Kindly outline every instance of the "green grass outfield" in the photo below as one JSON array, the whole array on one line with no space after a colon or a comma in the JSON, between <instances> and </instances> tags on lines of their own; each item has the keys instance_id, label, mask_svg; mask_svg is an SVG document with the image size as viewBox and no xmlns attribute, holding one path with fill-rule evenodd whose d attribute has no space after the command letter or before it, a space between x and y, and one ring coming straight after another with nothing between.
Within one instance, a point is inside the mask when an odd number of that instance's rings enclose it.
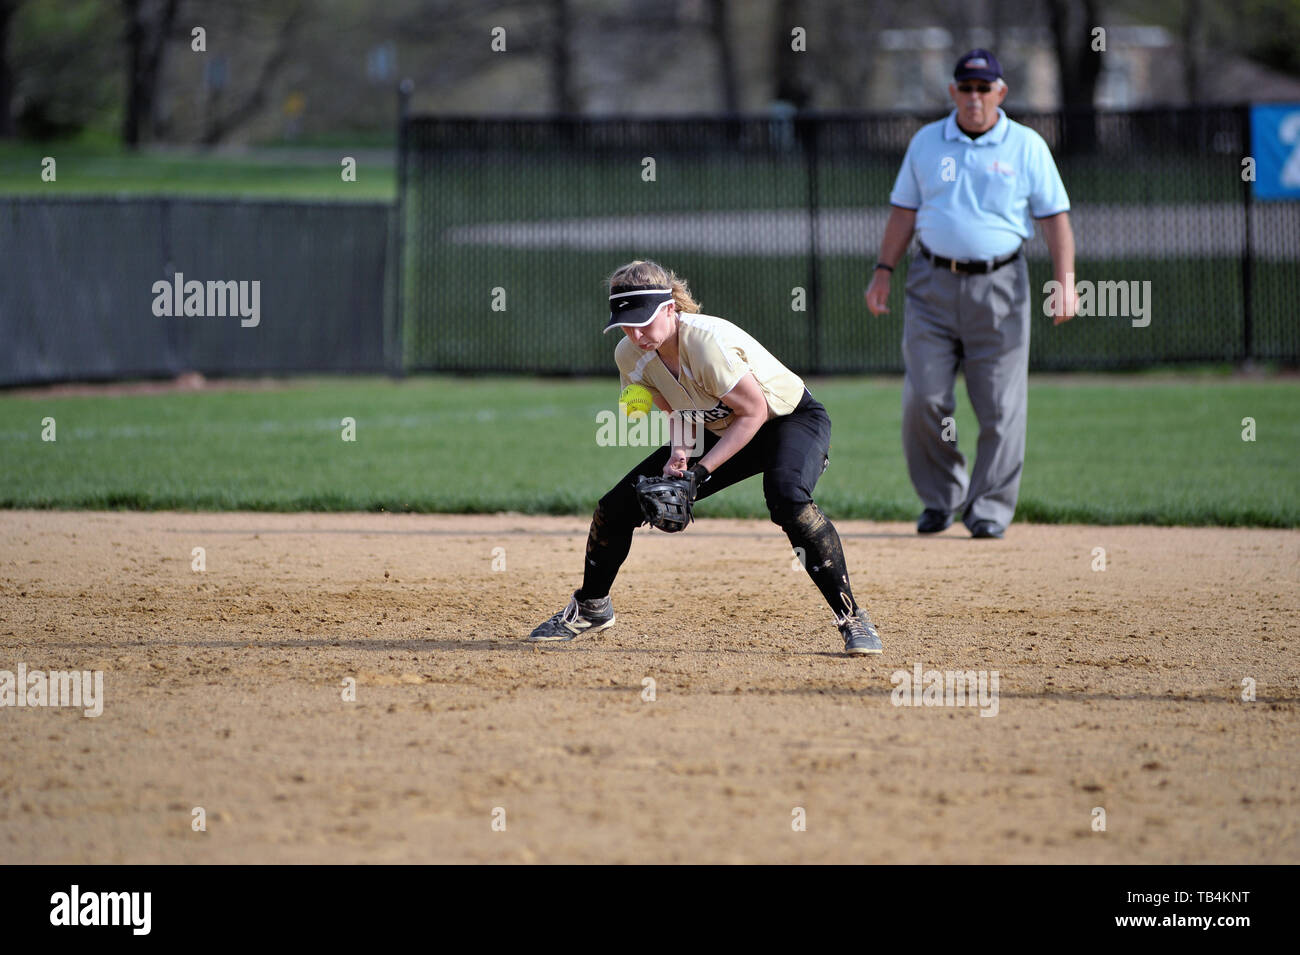
<instances>
[{"instance_id":1,"label":"green grass outfield","mask_svg":"<svg viewBox=\"0 0 1300 955\"><path fill-rule=\"evenodd\" d=\"M129 151L113 140L93 136L44 143L25 141L0 142L0 195L80 195L131 194L359 200L390 200L396 197L396 159L393 138L371 134L294 144L283 143L244 151L183 149ZM510 219L549 218L554 204L574 215L639 211L644 196L626 188L629 170L640 179L639 157L599 159L584 155L581 175L575 175L572 161L562 156L511 154L438 169L435 186L454 220L459 201L476 211L492 200L486 179L504 172L515 196L532 197L536 208L512 208ZM1140 173L1109 160L1057 156L1070 193L1097 202L1134 203L1241 200L1238 160L1225 154L1211 157L1148 156ZM723 153L666 161L659 178L686 209L802 207L806 201L806 171L801 157L769 159ZM889 159L838 158L823 165L818 180L821 205L884 204L897 174L900 156ZM358 157L357 181L344 183L339 173L342 156ZM54 157L58 174L54 183L41 180L43 158Z\"/></svg>"},{"instance_id":2,"label":"green grass outfield","mask_svg":"<svg viewBox=\"0 0 1300 955\"><path fill-rule=\"evenodd\" d=\"M617 378L570 380L424 377L395 382L379 379L298 380L281 388L89 397L0 394L0 506L42 508L362 510L587 514L603 491L647 452L645 448L597 446L597 415L616 408ZM1031 383L1028 453L1018 518L1046 522L1300 526L1300 383L1288 379L1244 380L1217 375L1149 375L1040 379ZM911 520L918 511L900 451L899 379L837 378L810 382L833 418L832 464L817 489L818 500L832 517ZM765 517L760 483L755 478L701 505L700 515ZM957 416L961 447L970 456L977 431L963 392ZM56 442L41 441L42 418L56 419ZM356 419L356 442L342 441L342 418ZM1241 440L1245 416L1256 421L1257 441Z\"/></svg>"},{"instance_id":3,"label":"green grass outfield","mask_svg":"<svg viewBox=\"0 0 1300 955\"><path fill-rule=\"evenodd\" d=\"M58 197L92 195L142 195L211 196L354 201L365 200L392 200L396 194L396 176L392 151L342 145L337 148L254 150L245 154L147 151L131 153L116 144L74 141L39 144L26 142L0 143L0 196L13 195ZM358 158L356 181L344 182L341 175L341 157ZM41 179L42 161L46 156L56 159L56 181L47 183Z\"/></svg>"}]
</instances>

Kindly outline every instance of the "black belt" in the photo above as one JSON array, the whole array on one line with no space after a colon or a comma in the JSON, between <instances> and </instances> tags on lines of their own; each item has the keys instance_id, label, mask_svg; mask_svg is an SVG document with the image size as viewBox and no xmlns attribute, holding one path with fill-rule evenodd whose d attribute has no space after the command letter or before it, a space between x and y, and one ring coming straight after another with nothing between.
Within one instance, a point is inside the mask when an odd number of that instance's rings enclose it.
<instances>
[{"instance_id":1,"label":"black belt","mask_svg":"<svg viewBox=\"0 0 1300 955\"><path fill-rule=\"evenodd\" d=\"M922 244L918 244L922 255L940 268L947 269L955 273L959 272L969 274L985 274L996 270L1016 260L1020 255L1020 250L1003 259L993 260L974 260L964 261L951 259L933 254Z\"/></svg>"}]
</instances>

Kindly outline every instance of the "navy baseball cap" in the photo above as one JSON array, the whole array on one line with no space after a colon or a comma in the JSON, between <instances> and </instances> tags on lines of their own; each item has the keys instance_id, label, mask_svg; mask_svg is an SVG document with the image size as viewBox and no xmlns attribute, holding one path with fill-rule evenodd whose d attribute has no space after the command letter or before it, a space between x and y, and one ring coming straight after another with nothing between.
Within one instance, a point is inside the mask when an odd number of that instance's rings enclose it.
<instances>
[{"instance_id":1,"label":"navy baseball cap","mask_svg":"<svg viewBox=\"0 0 1300 955\"><path fill-rule=\"evenodd\" d=\"M662 305L673 300L673 290L667 287L644 285L612 287L609 298L610 308L610 316L603 332L608 332L611 328L624 326L637 327L648 325Z\"/></svg>"},{"instance_id":2,"label":"navy baseball cap","mask_svg":"<svg viewBox=\"0 0 1300 955\"><path fill-rule=\"evenodd\" d=\"M992 52L984 49L973 49L964 54L958 61L953 74L954 80L959 81L971 79L983 80L989 82L1002 78L1002 69L999 62Z\"/></svg>"}]
</instances>

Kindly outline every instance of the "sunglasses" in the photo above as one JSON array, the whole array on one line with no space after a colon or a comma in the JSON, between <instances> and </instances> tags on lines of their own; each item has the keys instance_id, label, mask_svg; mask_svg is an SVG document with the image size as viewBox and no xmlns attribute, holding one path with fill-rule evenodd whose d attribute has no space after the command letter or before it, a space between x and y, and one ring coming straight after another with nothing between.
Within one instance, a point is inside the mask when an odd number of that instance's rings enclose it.
<instances>
[{"instance_id":1,"label":"sunglasses","mask_svg":"<svg viewBox=\"0 0 1300 955\"><path fill-rule=\"evenodd\" d=\"M992 86L985 83L976 84L968 83L962 83L957 85L958 92L966 93L977 92L981 94L987 94L992 90Z\"/></svg>"}]
</instances>

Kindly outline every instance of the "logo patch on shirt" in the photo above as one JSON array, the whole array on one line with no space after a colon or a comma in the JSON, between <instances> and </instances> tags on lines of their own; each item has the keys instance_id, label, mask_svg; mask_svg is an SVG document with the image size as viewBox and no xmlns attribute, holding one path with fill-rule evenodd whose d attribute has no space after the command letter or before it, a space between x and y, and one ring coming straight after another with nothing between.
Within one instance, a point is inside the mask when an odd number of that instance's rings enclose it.
<instances>
[{"instance_id":1,"label":"logo patch on shirt","mask_svg":"<svg viewBox=\"0 0 1300 955\"><path fill-rule=\"evenodd\" d=\"M733 410L720 400L713 409L706 410L688 409L678 412L684 419L702 423L707 423L724 419L731 414Z\"/></svg>"},{"instance_id":2,"label":"logo patch on shirt","mask_svg":"<svg viewBox=\"0 0 1300 955\"><path fill-rule=\"evenodd\" d=\"M1009 177L1016 175L1016 171L1014 167L1008 164L998 160L994 160L987 168L989 172Z\"/></svg>"}]
</instances>

